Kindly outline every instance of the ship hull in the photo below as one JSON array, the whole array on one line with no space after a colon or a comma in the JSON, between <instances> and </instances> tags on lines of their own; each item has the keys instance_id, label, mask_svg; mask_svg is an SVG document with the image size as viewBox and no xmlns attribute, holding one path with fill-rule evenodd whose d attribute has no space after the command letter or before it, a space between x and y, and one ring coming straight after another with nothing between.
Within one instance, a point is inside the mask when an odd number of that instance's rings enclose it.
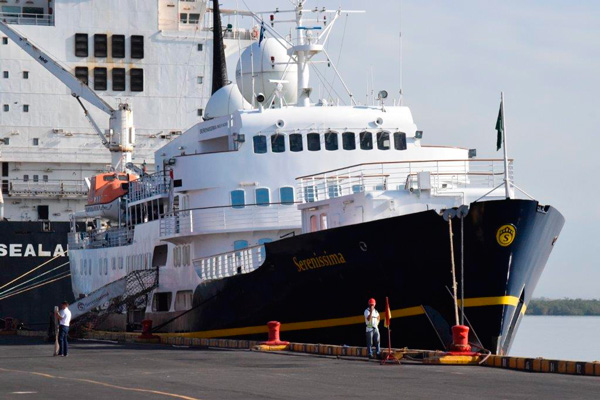
<instances>
[{"instance_id":1,"label":"ship hull","mask_svg":"<svg viewBox=\"0 0 600 400\"><path fill-rule=\"evenodd\" d=\"M389 297L392 311L392 346L431 349L446 349L450 342L450 327L456 324L452 288L449 224L433 210L418 213L301 235L266 244L266 262L255 272L201 283L194 293L194 303L190 318L192 331L199 337L265 338L266 322L276 320L282 322L282 339L294 341L354 345L365 345L363 312L368 298L375 297L380 313L384 308L385 296ZM515 332L564 222L563 216L554 208L526 200L502 200L470 204L469 214L464 218L464 268L465 324L472 327L470 340L495 353L508 353ZM453 234L457 278L460 283L461 225L460 219L453 219ZM500 229L507 225L514 227L512 242L506 246L501 246Z\"/></svg>"},{"instance_id":2,"label":"ship hull","mask_svg":"<svg viewBox=\"0 0 600 400\"><path fill-rule=\"evenodd\" d=\"M43 281L69 271L67 251L67 240L70 227L70 222L52 222L34 221L30 222L10 221L0 221L0 287L8 283L46 262L45 265L1 289L0 294L16 286L64 264L63 266L43 276L17 288L15 290L25 289ZM11 317L34 329L46 329L53 307L64 301L72 302L73 296L70 277L66 277L7 298L0 299L0 318ZM6 292L7 295L14 292Z\"/></svg>"}]
</instances>

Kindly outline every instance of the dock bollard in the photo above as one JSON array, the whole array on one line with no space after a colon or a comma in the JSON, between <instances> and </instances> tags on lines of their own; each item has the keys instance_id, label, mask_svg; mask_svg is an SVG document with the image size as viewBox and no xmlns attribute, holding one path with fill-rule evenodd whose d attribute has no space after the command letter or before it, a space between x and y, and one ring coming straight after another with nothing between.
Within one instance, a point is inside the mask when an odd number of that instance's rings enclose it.
<instances>
[{"instance_id":1,"label":"dock bollard","mask_svg":"<svg viewBox=\"0 0 600 400\"><path fill-rule=\"evenodd\" d=\"M142 327L142 331L141 335L137 337L137 341L150 342L160 342L160 337L152 334L152 320L146 319L141 322Z\"/></svg>"},{"instance_id":2,"label":"dock bollard","mask_svg":"<svg viewBox=\"0 0 600 400\"><path fill-rule=\"evenodd\" d=\"M262 344L274 346L272 345L287 345L290 343L287 341L280 341L280 329L281 323L277 321L271 321L267 323L269 334L268 341L264 342L260 342Z\"/></svg>"},{"instance_id":3,"label":"dock bollard","mask_svg":"<svg viewBox=\"0 0 600 400\"><path fill-rule=\"evenodd\" d=\"M456 325L452 327L453 343L451 348L455 351L464 352L471 352L471 347L468 342L469 330L469 326L460 325Z\"/></svg>"}]
</instances>

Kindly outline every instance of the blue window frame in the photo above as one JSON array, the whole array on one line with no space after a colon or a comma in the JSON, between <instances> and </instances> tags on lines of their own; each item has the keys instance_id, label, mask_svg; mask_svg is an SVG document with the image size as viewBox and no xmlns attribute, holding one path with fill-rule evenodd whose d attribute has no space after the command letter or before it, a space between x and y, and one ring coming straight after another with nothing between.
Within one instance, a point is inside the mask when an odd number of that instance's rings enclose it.
<instances>
[{"instance_id":1,"label":"blue window frame","mask_svg":"<svg viewBox=\"0 0 600 400\"><path fill-rule=\"evenodd\" d=\"M245 206L245 191L241 189L239 189L231 192L231 203L233 208L244 208Z\"/></svg>"},{"instance_id":2,"label":"blue window frame","mask_svg":"<svg viewBox=\"0 0 600 400\"><path fill-rule=\"evenodd\" d=\"M248 241L246 240L237 240L235 241L234 242L234 250L240 250L248 247Z\"/></svg>"},{"instance_id":3,"label":"blue window frame","mask_svg":"<svg viewBox=\"0 0 600 400\"><path fill-rule=\"evenodd\" d=\"M280 188L280 202L283 204L290 205L294 203L294 189L291 187L284 187Z\"/></svg>"},{"instance_id":4,"label":"blue window frame","mask_svg":"<svg viewBox=\"0 0 600 400\"><path fill-rule=\"evenodd\" d=\"M270 202L270 196L269 189L267 188L257 188L255 192L256 196L256 204L259 206L269 206Z\"/></svg>"},{"instance_id":5,"label":"blue window frame","mask_svg":"<svg viewBox=\"0 0 600 400\"><path fill-rule=\"evenodd\" d=\"M307 186L305 187L304 188L304 198L306 202L314 202L316 198L315 194L316 194L315 186Z\"/></svg>"}]
</instances>

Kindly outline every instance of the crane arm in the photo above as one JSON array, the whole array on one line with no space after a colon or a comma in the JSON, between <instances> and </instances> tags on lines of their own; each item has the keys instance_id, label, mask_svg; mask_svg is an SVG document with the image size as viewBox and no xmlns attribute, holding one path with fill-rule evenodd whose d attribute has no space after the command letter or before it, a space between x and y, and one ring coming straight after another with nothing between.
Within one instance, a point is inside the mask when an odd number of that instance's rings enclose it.
<instances>
[{"instance_id":1,"label":"crane arm","mask_svg":"<svg viewBox=\"0 0 600 400\"><path fill-rule=\"evenodd\" d=\"M108 148L110 147L108 139L106 137L98 126L95 121L89 113L88 111L81 101L79 97L74 94L73 95L78 102L82 108L85 116L93 127L97 134L100 138L102 142L103 145Z\"/></svg>"},{"instance_id":2,"label":"crane arm","mask_svg":"<svg viewBox=\"0 0 600 400\"><path fill-rule=\"evenodd\" d=\"M22 36L0 19L0 30L18 45L22 49L51 73L70 89L73 95L77 98L81 97L96 107L108 114L111 115L115 110L92 90L87 85L82 82L71 73L61 66L49 56L37 47L31 44L26 38Z\"/></svg>"}]
</instances>

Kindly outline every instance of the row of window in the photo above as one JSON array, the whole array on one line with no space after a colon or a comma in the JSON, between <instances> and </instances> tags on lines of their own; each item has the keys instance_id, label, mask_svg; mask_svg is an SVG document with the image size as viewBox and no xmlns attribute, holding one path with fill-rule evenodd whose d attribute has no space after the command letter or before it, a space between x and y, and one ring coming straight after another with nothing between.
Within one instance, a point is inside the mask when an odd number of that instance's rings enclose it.
<instances>
[{"instance_id":1,"label":"row of window","mask_svg":"<svg viewBox=\"0 0 600 400\"><path fill-rule=\"evenodd\" d=\"M129 70L130 78L130 91L135 92L139 92L143 91L144 85L144 71L140 68L132 68ZM112 78L112 91L122 91L126 90L126 72L125 68L114 68L111 70ZM93 69L94 81L94 90L107 90L108 86L107 80L108 74L108 69L104 67L97 67ZM89 71L88 67L75 67L75 76L87 86L89 83Z\"/></svg>"},{"instance_id":2,"label":"row of window","mask_svg":"<svg viewBox=\"0 0 600 400\"><path fill-rule=\"evenodd\" d=\"M22 71L22 78L24 79L28 79L29 77L29 71ZM9 72L10 71L3 71L3 77L4 79L8 79L10 75Z\"/></svg>"},{"instance_id":3,"label":"row of window","mask_svg":"<svg viewBox=\"0 0 600 400\"><path fill-rule=\"evenodd\" d=\"M191 265L191 252L190 245L184 245L182 246L175 246L173 253L173 263L175 267L187 266Z\"/></svg>"},{"instance_id":4,"label":"row of window","mask_svg":"<svg viewBox=\"0 0 600 400\"><path fill-rule=\"evenodd\" d=\"M30 108L28 104L23 104L22 107L22 111L25 112L29 112L29 108ZM8 104L4 104L3 107L3 111L5 112L9 112L10 110L10 105Z\"/></svg>"},{"instance_id":5,"label":"row of window","mask_svg":"<svg viewBox=\"0 0 600 400\"><path fill-rule=\"evenodd\" d=\"M309 133L305 135L295 133L287 135L279 134L274 134L270 136L271 152L276 153L281 153L286 151L286 135L288 138L288 147L290 151L295 152L303 151L305 147L309 151L320 151L323 147L329 151L334 151L340 149L339 140L339 134L336 132L329 132L322 135L318 133ZM374 146L373 133L365 131L358 134L358 144L357 141L357 135L353 132L345 132L341 134L341 147L345 150L354 150L358 147L362 150L372 150ZM406 141L406 133L402 132L397 132L393 133L393 147L391 141L390 132L384 131L376 132L375 143L378 150L388 150L392 148L396 150L406 150L407 146ZM263 154L267 152L267 136L263 135L258 135L253 137L254 152L258 154Z\"/></svg>"},{"instance_id":6,"label":"row of window","mask_svg":"<svg viewBox=\"0 0 600 400\"><path fill-rule=\"evenodd\" d=\"M32 181L35 182L40 182L39 175L35 174L33 175L32 176ZM31 177L27 174L26 174L24 175L23 176L23 182L29 182L30 178ZM42 182L48 182L49 178L49 176L47 175L42 175Z\"/></svg>"},{"instance_id":7,"label":"row of window","mask_svg":"<svg viewBox=\"0 0 600 400\"><path fill-rule=\"evenodd\" d=\"M127 274L134 270L149 269L150 267L151 257L151 253L143 253L145 254L129 255L124 258L122 257L117 258L113 257L110 264L113 271L117 269L122 270L125 266ZM109 262L108 258L103 258L96 260L83 259L79 267L79 275L86 276L92 275L92 266L98 269L98 275L107 275L109 268ZM73 266L73 271L77 271L76 265ZM75 260L71 262L75 265Z\"/></svg>"},{"instance_id":8,"label":"row of window","mask_svg":"<svg viewBox=\"0 0 600 400\"><path fill-rule=\"evenodd\" d=\"M108 56L108 34L94 34L93 38L94 50L94 56L97 57L104 58ZM82 33L77 33L75 36L75 55L78 57L88 57L89 53L89 45L88 34ZM131 40L130 57L133 59L144 59L144 37L140 35L132 35ZM111 35L112 58L125 58L125 35Z\"/></svg>"},{"instance_id":9,"label":"row of window","mask_svg":"<svg viewBox=\"0 0 600 400\"><path fill-rule=\"evenodd\" d=\"M180 13L180 23L185 24L197 24L199 23L200 15L199 13Z\"/></svg>"},{"instance_id":10,"label":"row of window","mask_svg":"<svg viewBox=\"0 0 600 400\"><path fill-rule=\"evenodd\" d=\"M237 189L232 191L231 192L231 202L232 208L243 208L248 204L246 201L246 191L243 189ZM255 191L255 205L260 206L269 206L271 203L270 189L266 188L257 188ZM281 204L290 205L294 204L294 189L291 187L281 187L279 190L279 201Z\"/></svg>"}]
</instances>

